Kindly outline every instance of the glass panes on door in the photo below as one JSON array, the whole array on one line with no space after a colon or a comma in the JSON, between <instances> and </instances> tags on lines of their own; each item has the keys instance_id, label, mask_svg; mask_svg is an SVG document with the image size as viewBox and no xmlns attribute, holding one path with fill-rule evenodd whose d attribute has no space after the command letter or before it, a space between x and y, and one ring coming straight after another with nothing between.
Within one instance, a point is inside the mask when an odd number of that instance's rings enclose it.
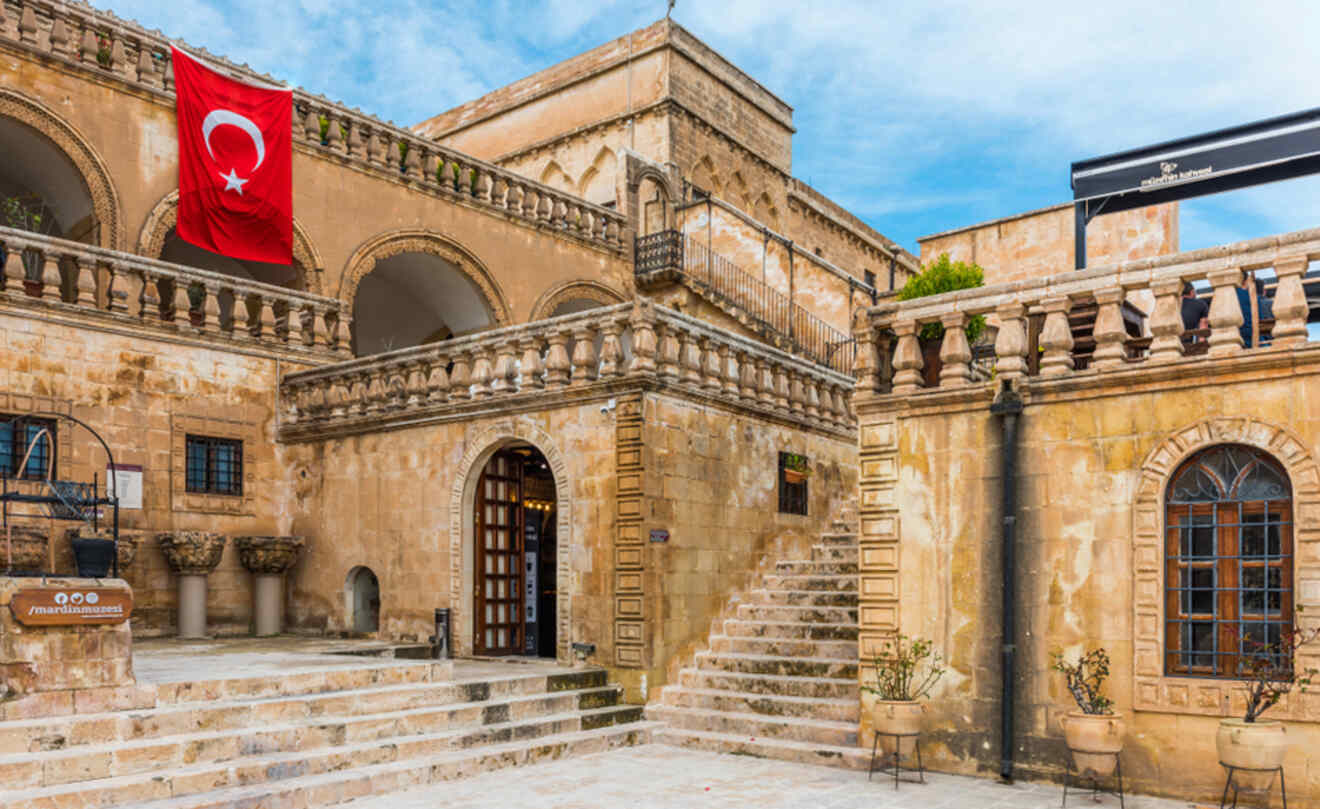
<instances>
[{"instance_id":1,"label":"glass panes on door","mask_svg":"<svg viewBox=\"0 0 1320 809\"><path fill-rule=\"evenodd\" d=\"M486 465L478 484L478 495L475 505L475 535L477 543L475 608L477 617L476 645L478 654L517 654L521 652L524 626L522 612L523 585L522 576L523 532L522 487L523 461L520 455L500 451Z\"/></svg>"}]
</instances>

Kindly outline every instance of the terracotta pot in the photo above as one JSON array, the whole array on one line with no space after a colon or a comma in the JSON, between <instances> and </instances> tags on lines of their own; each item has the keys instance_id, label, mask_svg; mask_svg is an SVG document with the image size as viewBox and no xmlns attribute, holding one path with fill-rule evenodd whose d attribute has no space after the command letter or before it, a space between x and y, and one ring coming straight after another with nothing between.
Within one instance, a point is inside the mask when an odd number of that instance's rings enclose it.
<instances>
[{"instance_id":1,"label":"terracotta pot","mask_svg":"<svg viewBox=\"0 0 1320 809\"><path fill-rule=\"evenodd\" d=\"M1264 791L1270 788L1275 777L1274 771L1281 766L1289 745L1285 726L1279 721L1259 721L1248 723L1239 718L1221 720L1216 742L1220 763L1248 770L1234 772L1234 779L1239 789L1254 791Z\"/></svg>"},{"instance_id":2,"label":"terracotta pot","mask_svg":"<svg viewBox=\"0 0 1320 809\"><path fill-rule=\"evenodd\" d=\"M1115 771L1117 760L1115 755L1123 749L1127 725L1120 714L1089 714L1075 710L1060 718L1060 723L1064 732L1066 744L1073 756L1078 773L1101 777L1110 775Z\"/></svg>"},{"instance_id":3,"label":"terracotta pot","mask_svg":"<svg viewBox=\"0 0 1320 809\"><path fill-rule=\"evenodd\" d=\"M47 570L49 558L49 543L46 531L31 526L21 525L11 525L10 532L12 547L12 570L26 572L42 572ZM7 567L6 552L4 543L5 533L0 528L0 571Z\"/></svg>"},{"instance_id":4,"label":"terracotta pot","mask_svg":"<svg viewBox=\"0 0 1320 809\"><path fill-rule=\"evenodd\" d=\"M784 476L785 482L793 484L798 484L806 481L807 475L802 472L796 470L785 468L784 471Z\"/></svg>"},{"instance_id":5,"label":"terracotta pot","mask_svg":"<svg viewBox=\"0 0 1320 809\"><path fill-rule=\"evenodd\" d=\"M881 733L879 741L880 749L885 756L892 756L897 752L903 757L913 756L917 739L916 735L922 731L925 706L921 703L914 701L891 701L877 700L872 707L873 728ZM905 734L897 739L883 734Z\"/></svg>"}]
</instances>

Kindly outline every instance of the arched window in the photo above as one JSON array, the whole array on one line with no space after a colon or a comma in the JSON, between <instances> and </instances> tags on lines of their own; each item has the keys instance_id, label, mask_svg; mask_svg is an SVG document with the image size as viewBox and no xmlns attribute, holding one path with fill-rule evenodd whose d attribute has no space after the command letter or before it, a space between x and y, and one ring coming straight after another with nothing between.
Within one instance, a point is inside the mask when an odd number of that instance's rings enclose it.
<instances>
[{"instance_id":1,"label":"arched window","mask_svg":"<svg viewBox=\"0 0 1320 809\"><path fill-rule=\"evenodd\" d=\"M1274 644L1291 628L1293 611L1293 542L1291 488L1286 472L1271 456L1253 447L1233 444L1210 447L1187 459L1173 474L1166 497L1165 611L1166 615L1165 669L1167 674L1218 677L1235 677L1243 656L1258 650L1261 644Z\"/></svg>"}]
</instances>

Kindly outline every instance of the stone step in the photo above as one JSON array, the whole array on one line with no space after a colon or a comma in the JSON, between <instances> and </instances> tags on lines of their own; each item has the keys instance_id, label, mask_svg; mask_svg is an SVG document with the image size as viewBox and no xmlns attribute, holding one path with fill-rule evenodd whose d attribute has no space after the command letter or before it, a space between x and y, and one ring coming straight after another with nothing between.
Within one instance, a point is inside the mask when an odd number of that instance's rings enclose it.
<instances>
[{"instance_id":1,"label":"stone step","mask_svg":"<svg viewBox=\"0 0 1320 809\"><path fill-rule=\"evenodd\" d=\"M76 807L124 804L136 806L153 799L282 780L340 770L436 756L479 747L534 739L635 722L642 718L639 706L622 706L541 716L529 721L494 723L479 727L380 739L319 749L245 755L232 762L207 762L178 765L158 764L135 774L119 775L84 773L85 779L60 785L0 791L0 805L10 809L70 809ZM116 768L126 763L115 761Z\"/></svg>"},{"instance_id":2,"label":"stone step","mask_svg":"<svg viewBox=\"0 0 1320 809\"><path fill-rule=\"evenodd\" d=\"M847 562L855 565L859 563L859 549L855 546L829 546L817 544L812 547L812 561L819 562Z\"/></svg>"},{"instance_id":3,"label":"stone step","mask_svg":"<svg viewBox=\"0 0 1320 809\"><path fill-rule=\"evenodd\" d=\"M237 728L97 744L84 744L62 749L0 756L0 782L12 787L53 785L191 764L233 761L246 756L270 753L319 750L341 744L391 739L433 733L439 729L456 730L506 722L525 722L541 717L616 705L619 692L614 687L594 690L553 692L513 697L500 701L464 703L388 713L307 719L295 722L267 724L255 723Z\"/></svg>"},{"instance_id":4,"label":"stone step","mask_svg":"<svg viewBox=\"0 0 1320 809\"><path fill-rule=\"evenodd\" d=\"M686 688L732 691L742 694L762 694L831 699L859 699L859 687L856 679L788 676L743 673L709 669L685 668L680 671L679 684Z\"/></svg>"},{"instance_id":5,"label":"stone step","mask_svg":"<svg viewBox=\"0 0 1320 809\"><path fill-rule=\"evenodd\" d=\"M722 690L666 686L661 693L661 704L707 711L717 711L803 717L838 722L858 723L860 715L859 701L855 699L835 699L799 697L770 694L748 694Z\"/></svg>"},{"instance_id":6,"label":"stone step","mask_svg":"<svg viewBox=\"0 0 1320 809\"><path fill-rule=\"evenodd\" d=\"M470 776L484 772L648 743L660 725L650 722L638 722L627 725L516 741L483 748L445 753L440 755L365 766L352 766L326 773L296 776L277 781L226 787L170 798L166 790L155 800L129 803L103 802L95 805L104 809L115 806L145 809L303 809L336 805L371 795L385 794ZM5 809L47 809L48 804L29 804Z\"/></svg>"},{"instance_id":7,"label":"stone step","mask_svg":"<svg viewBox=\"0 0 1320 809\"><path fill-rule=\"evenodd\" d=\"M710 711L666 705L648 707L647 718L664 721L670 728L727 734L753 739L765 738L809 743L834 747L856 747L858 735L858 724L854 722L833 721L803 717L772 716L756 713Z\"/></svg>"},{"instance_id":8,"label":"stone step","mask_svg":"<svg viewBox=\"0 0 1320 809\"><path fill-rule=\"evenodd\" d=\"M855 529L846 529L824 533L819 536L820 544L829 547L856 547L858 541Z\"/></svg>"},{"instance_id":9,"label":"stone step","mask_svg":"<svg viewBox=\"0 0 1320 809\"><path fill-rule=\"evenodd\" d=\"M749 674L811 678L841 679L856 678L858 674L858 662L854 659L809 658L709 652L696 653L694 664L700 669Z\"/></svg>"},{"instance_id":10,"label":"stone step","mask_svg":"<svg viewBox=\"0 0 1320 809\"><path fill-rule=\"evenodd\" d=\"M765 588L770 590L848 592L856 593L858 589L858 575L822 575L818 574L796 575L787 575L775 574L765 576L763 580Z\"/></svg>"},{"instance_id":11,"label":"stone step","mask_svg":"<svg viewBox=\"0 0 1320 809\"><path fill-rule=\"evenodd\" d=\"M857 641L859 633L858 626L854 623L815 623L768 621L756 621L732 618L723 620L721 629L726 636L735 637L793 638L819 640L846 640Z\"/></svg>"},{"instance_id":12,"label":"stone step","mask_svg":"<svg viewBox=\"0 0 1320 809\"><path fill-rule=\"evenodd\" d=\"M793 606L855 607L859 601L856 589L848 591L798 590L756 589L749 594L749 604Z\"/></svg>"},{"instance_id":13,"label":"stone step","mask_svg":"<svg viewBox=\"0 0 1320 809\"><path fill-rule=\"evenodd\" d=\"M743 620L799 623L856 624L858 617L857 607L787 606L783 605L749 604L740 604L736 611L736 617Z\"/></svg>"},{"instance_id":14,"label":"stone step","mask_svg":"<svg viewBox=\"0 0 1320 809\"><path fill-rule=\"evenodd\" d=\"M799 742L759 737L753 739L747 736L712 732L670 728L654 732L653 742L713 752L744 755L809 764L825 765L855 769L866 769L870 760L870 748L819 745L811 742Z\"/></svg>"},{"instance_id":15,"label":"stone step","mask_svg":"<svg viewBox=\"0 0 1320 809\"><path fill-rule=\"evenodd\" d=\"M824 576L847 575L856 576L858 572L858 565L854 562L833 562L802 560L777 561L775 573L781 576Z\"/></svg>"},{"instance_id":16,"label":"stone step","mask_svg":"<svg viewBox=\"0 0 1320 809\"><path fill-rule=\"evenodd\" d=\"M858 659L858 644L856 640L814 640L810 639L749 637L722 635L715 635L710 638L710 650L717 653L732 652L730 653L790 657L811 657L853 660Z\"/></svg>"},{"instance_id":17,"label":"stone step","mask_svg":"<svg viewBox=\"0 0 1320 809\"><path fill-rule=\"evenodd\" d=\"M219 699L211 703L185 702L149 709L0 722L0 755L66 748L76 745L159 738L174 735L262 726L274 723L388 713L522 696L531 696L578 685L578 690L614 690L605 685L607 675L601 669L550 675L523 675L484 680L412 683L270 697Z\"/></svg>"}]
</instances>

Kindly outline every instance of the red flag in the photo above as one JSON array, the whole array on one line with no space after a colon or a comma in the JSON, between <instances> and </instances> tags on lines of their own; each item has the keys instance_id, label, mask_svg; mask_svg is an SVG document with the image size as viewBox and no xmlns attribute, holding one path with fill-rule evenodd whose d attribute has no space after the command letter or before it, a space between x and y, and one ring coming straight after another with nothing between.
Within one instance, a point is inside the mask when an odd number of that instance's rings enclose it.
<instances>
[{"instance_id":1,"label":"red flag","mask_svg":"<svg viewBox=\"0 0 1320 809\"><path fill-rule=\"evenodd\" d=\"M176 86L179 153L179 206L177 232L182 239L197 246L232 258L283 264L292 263L291 91L242 81L221 74L178 49L171 48Z\"/></svg>"}]
</instances>

